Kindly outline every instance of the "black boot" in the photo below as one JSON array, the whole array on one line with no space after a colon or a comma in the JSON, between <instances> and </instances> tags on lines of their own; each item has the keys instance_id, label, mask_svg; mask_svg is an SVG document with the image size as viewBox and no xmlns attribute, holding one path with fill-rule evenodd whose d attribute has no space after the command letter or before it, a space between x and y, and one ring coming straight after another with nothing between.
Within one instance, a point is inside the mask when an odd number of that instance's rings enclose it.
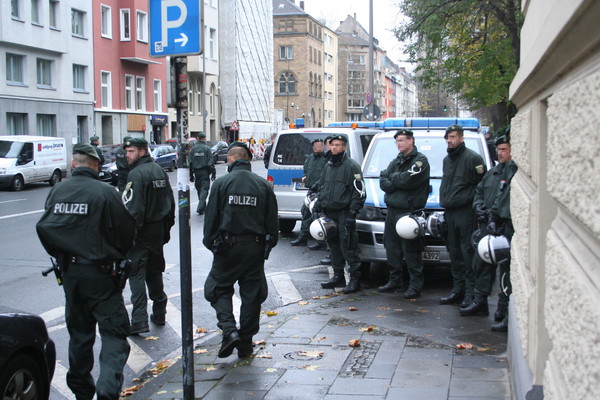
<instances>
[{"instance_id":1,"label":"black boot","mask_svg":"<svg viewBox=\"0 0 600 400\"><path fill-rule=\"evenodd\" d=\"M291 241L290 242L291 246L306 246L307 244L307 240L306 238L298 237L298 238Z\"/></svg>"},{"instance_id":2,"label":"black boot","mask_svg":"<svg viewBox=\"0 0 600 400\"><path fill-rule=\"evenodd\" d=\"M361 290L360 279L359 277L351 277L350 281L347 286L343 289L343 293L345 294L349 294L354 293L360 290Z\"/></svg>"},{"instance_id":3,"label":"black boot","mask_svg":"<svg viewBox=\"0 0 600 400\"><path fill-rule=\"evenodd\" d=\"M443 305L460 303L463 299L464 297L464 293L460 292L451 292L448 296L440 298L439 303Z\"/></svg>"},{"instance_id":4,"label":"black boot","mask_svg":"<svg viewBox=\"0 0 600 400\"><path fill-rule=\"evenodd\" d=\"M231 355L234 349L237 348L240 343L240 339L239 335L237 331L232 331L228 336L224 336L222 342L221 347L218 353L218 358L225 358Z\"/></svg>"},{"instance_id":5,"label":"black boot","mask_svg":"<svg viewBox=\"0 0 600 400\"><path fill-rule=\"evenodd\" d=\"M469 305L460 309L459 312L461 316L489 316L489 311L487 302L478 302L474 301Z\"/></svg>"},{"instance_id":6,"label":"black boot","mask_svg":"<svg viewBox=\"0 0 600 400\"><path fill-rule=\"evenodd\" d=\"M378 286L378 291L382 293L399 292L401 289L401 285L397 285L391 282L389 282L384 285L379 287Z\"/></svg>"},{"instance_id":7,"label":"black boot","mask_svg":"<svg viewBox=\"0 0 600 400\"><path fill-rule=\"evenodd\" d=\"M320 259L320 264L325 265L331 265L332 261L331 262L331 257L329 254L327 257L321 260Z\"/></svg>"},{"instance_id":8,"label":"black boot","mask_svg":"<svg viewBox=\"0 0 600 400\"><path fill-rule=\"evenodd\" d=\"M308 248L311 250L320 250L325 248L326 246L325 242L323 241L317 241L313 244L308 245Z\"/></svg>"},{"instance_id":9,"label":"black boot","mask_svg":"<svg viewBox=\"0 0 600 400\"><path fill-rule=\"evenodd\" d=\"M252 337L241 337L241 339L240 343L237 348L238 352L238 356L242 358L250 356L253 352L253 346Z\"/></svg>"},{"instance_id":10,"label":"black boot","mask_svg":"<svg viewBox=\"0 0 600 400\"><path fill-rule=\"evenodd\" d=\"M498 323L494 324L491 326L491 330L495 332L507 332L508 330L508 318L504 318L503 320Z\"/></svg>"},{"instance_id":11,"label":"black boot","mask_svg":"<svg viewBox=\"0 0 600 400\"><path fill-rule=\"evenodd\" d=\"M321 283L321 287L325 289L332 289L338 287L345 287L346 285L345 277L342 275L336 275L327 281Z\"/></svg>"},{"instance_id":12,"label":"black boot","mask_svg":"<svg viewBox=\"0 0 600 400\"><path fill-rule=\"evenodd\" d=\"M495 321L498 322L502 321L506 317L507 311L507 306L498 304L497 308L495 312L494 317Z\"/></svg>"}]
</instances>

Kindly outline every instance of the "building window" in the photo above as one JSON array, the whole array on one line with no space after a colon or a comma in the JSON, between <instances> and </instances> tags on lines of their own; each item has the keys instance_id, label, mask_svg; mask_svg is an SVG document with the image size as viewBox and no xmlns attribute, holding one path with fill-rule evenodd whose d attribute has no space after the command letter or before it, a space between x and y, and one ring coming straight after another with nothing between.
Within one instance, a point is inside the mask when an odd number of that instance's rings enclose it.
<instances>
[{"instance_id":1,"label":"building window","mask_svg":"<svg viewBox=\"0 0 600 400\"><path fill-rule=\"evenodd\" d=\"M55 136L56 131L55 126L55 115L43 114L37 114L37 134L40 136Z\"/></svg>"},{"instance_id":2,"label":"building window","mask_svg":"<svg viewBox=\"0 0 600 400\"><path fill-rule=\"evenodd\" d=\"M310 45L309 48L309 62L313 62L313 49Z\"/></svg>"},{"instance_id":3,"label":"building window","mask_svg":"<svg viewBox=\"0 0 600 400\"><path fill-rule=\"evenodd\" d=\"M27 125L26 127L27 114L17 113L6 113L7 123L7 133L10 135L27 135Z\"/></svg>"},{"instance_id":4,"label":"building window","mask_svg":"<svg viewBox=\"0 0 600 400\"><path fill-rule=\"evenodd\" d=\"M111 77L111 73L107 71L101 71L101 103L103 108L112 108L112 94Z\"/></svg>"},{"instance_id":5,"label":"building window","mask_svg":"<svg viewBox=\"0 0 600 400\"><path fill-rule=\"evenodd\" d=\"M24 85L23 78L24 56L10 53L6 53L6 77L7 83Z\"/></svg>"},{"instance_id":6,"label":"building window","mask_svg":"<svg viewBox=\"0 0 600 400\"><path fill-rule=\"evenodd\" d=\"M80 144L81 143L87 138L87 122L88 118L84 115L85 116L77 116L77 140Z\"/></svg>"},{"instance_id":7,"label":"building window","mask_svg":"<svg viewBox=\"0 0 600 400\"><path fill-rule=\"evenodd\" d=\"M72 35L80 37L84 37L84 21L85 13L82 11L74 9L72 9Z\"/></svg>"},{"instance_id":8,"label":"building window","mask_svg":"<svg viewBox=\"0 0 600 400\"><path fill-rule=\"evenodd\" d=\"M288 59L288 60L292 60L293 58L293 46L280 46L280 53L279 58L283 60Z\"/></svg>"},{"instance_id":9,"label":"building window","mask_svg":"<svg viewBox=\"0 0 600 400\"><path fill-rule=\"evenodd\" d=\"M128 9L121 9L120 12L120 37L121 41L128 41L131 39L130 32L130 10Z\"/></svg>"},{"instance_id":10,"label":"building window","mask_svg":"<svg viewBox=\"0 0 600 400\"><path fill-rule=\"evenodd\" d=\"M194 98L195 84L195 80L190 78L189 82L188 91L188 111L190 115L194 115ZM200 104L200 94L198 91L198 104Z\"/></svg>"},{"instance_id":11,"label":"building window","mask_svg":"<svg viewBox=\"0 0 600 400\"><path fill-rule=\"evenodd\" d=\"M37 83L38 87L48 88L52 87L52 61L50 60L38 58L37 61Z\"/></svg>"},{"instance_id":12,"label":"building window","mask_svg":"<svg viewBox=\"0 0 600 400\"><path fill-rule=\"evenodd\" d=\"M58 28L59 2L59 0L49 0L49 26L52 28Z\"/></svg>"},{"instance_id":13,"label":"building window","mask_svg":"<svg viewBox=\"0 0 600 400\"><path fill-rule=\"evenodd\" d=\"M12 18L16 19L20 19L20 0L11 0L11 14Z\"/></svg>"},{"instance_id":14,"label":"building window","mask_svg":"<svg viewBox=\"0 0 600 400\"><path fill-rule=\"evenodd\" d=\"M33 24L40 24L40 13L39 0L31 0L31 20Z\"/></svg>"},{"instance_id":15,"label":"building window","mask_svg":"<svg viewBox=\"0 0 600 400\"><path fill-rule=\"evenodd\" d=\"M280 75L278 80L279 84L279 94L285 94L289 95L291 94L295 94L295 84L296 84L294 75L290 72L285 72Z\"/></svg>"},{"instance_id":16,"label":"building window","mask_svg":"<svg viewBox=\"0 0 600 400\"><path fill-rule=\"evenodd\" d=\"M153 86L154 94L154 111L159 112L163 111L162 110L162 94L161 81L159 80L154 80Z\"/></svg>"},{"instance_id":17,"label":"building window","mask_svg":"<svg viewBox=\"0 0 600 400\"><path fill-rule=\"evenodd\" d=\"M112 39L112 26L111 7L105 5L101 5L101 36L107 38Z\"/></svg>"},{"instance_id":18,"label":"building window","mask_svg":"<svg viewBox=\"0 0 600 400\"><path fill-rule=\"evenodd\" d=\"M132 110L134 107L134 76L132 75L125 75L125 108L128 110Z\"/></svg>"},{"instance_id":19,"label":"building window","mask_svg":"<svg viewBox=\"0 0 600 400\"><path fill-rule=\"evenodd\" d=\"M147 13L141 11L137 11L137 40L143 42L148 42L148 24Z\"/></svg>"},{"instance_id":20,"label":"building window","mask_svg":"<svg viewBox=\"0 0 600 400\"><path fill-rule=\"evenodd\" d=\"M197 98L196 103L198 115L200 115L202 111L201 109L203 105L203 97L202 99L203 93L203 86L202 79L199 78L197 81L197 89L196 96Z\"/></svg>"},{"instance_id":21,"label":"building window","mask_svg":"<svg viewBox=\"0 0 600 400\"><path fill-rule=\"evenodd\" d=\"M361 65L365 65L366 63L366 56L364 55L360 55L358 58L359 64Z\"/></svg>"},{"instance_id":22,"label":"building window","mask_svg":"<svg viewBox=\"0 0 600 400\"><path fill-rule=\"evenodd\" d=\"M216 59L215 45L216 43L216 30L211 28L209 32L209 58L214 59Z\"/></svg>"},{"instance_id":23,"label":"building window","mask_svg":"<svg viewBox=\"0 0 600 400\"><path fill-rule=\"evenodd\" d=\"M82 65L73 64L73 88L75 91L86 92L85 78L87 67Z\"/></svg>"},{"instance_id":24,"label":"building window","mask_svg":"<svg viewBox=\"0 0 600 400\"><path fill-rule=\"evenodd\" d=\"M325 55L327 56L327 63L331 64L332 62L333 64L333 56L329 54Z\"/></svg>"},{"instance_id":25,"label":"building window","mask_svg":"<svg viewBox=\"0 0 600 400\"><path fill-rule=\"evenodd\" d=\"M209 107L210 115L213 116L215 115L215 95L216 89L214 84L211 84L210 90L210 94Z\"/></svg>"},{"instance_id":26,"label":"building window","mask_svg":"<svg viewBox=\"0 0 600 400\"><path fill-rule=\"evenodd\" d=\"M136 109L144 111L146 109L145 100L145 78L143 77L136 77Z\"/></svg>"}]
</instances>

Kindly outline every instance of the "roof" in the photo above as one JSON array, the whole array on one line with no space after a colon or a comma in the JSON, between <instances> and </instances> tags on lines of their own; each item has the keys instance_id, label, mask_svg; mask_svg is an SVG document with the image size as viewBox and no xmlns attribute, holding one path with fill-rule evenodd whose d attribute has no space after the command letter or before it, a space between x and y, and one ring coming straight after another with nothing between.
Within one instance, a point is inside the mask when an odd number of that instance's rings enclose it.
<instances>
[{"instance_id":1,"label":"roof","mask_svg":"<svg viewBox=\"0 0 600 400\"><path fill-rule=\"evenodd\" d=\"M273 0L273 15L306 15L307 13L301 8L295 4L288 0Z\"/></svg>"}]
</instances>

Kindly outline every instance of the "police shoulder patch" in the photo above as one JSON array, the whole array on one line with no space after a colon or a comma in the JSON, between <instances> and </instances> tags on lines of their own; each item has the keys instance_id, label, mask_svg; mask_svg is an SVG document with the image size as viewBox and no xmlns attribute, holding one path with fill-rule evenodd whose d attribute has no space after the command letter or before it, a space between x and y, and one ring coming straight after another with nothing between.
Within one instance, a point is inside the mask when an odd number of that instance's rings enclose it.
<instances>
[{"instance_id":1,"label":"police shoulder patch","mask_svg":"<svg viewBox=\"0 0 600 400\"><path fill-rule=\"evenodd\" d=\"M477 165L475 168L477 173L479 174L483 174L485 170L483 165Z\"/></svg>"},{"instance_id":2,"label":"police shoulder patch","mask_svg":"<svg viewBox=\"0 0 600 400\"><path fill-rule=\"evenodd\" d=\"M354 179L358 181L362 180L361 179L361 175L359 174L354 174Z\"/></svg>"},{"instance_id":3,"label":"police shoulder patch","mask_svg":"<svg viewBox=\"0 0 600 400\"><path fill-rule=\"evenodd\" d=\"M124 191L128 191L131 187L132 186L132 182L128 182L125 187Z\"/></svg>"},{"instance_id":4,"label":"police shoulder patch","mask_svg":"<svg viewBox=\"0 0 600 400\"><path fill-rule=\"evenodd\" d=\"M417 161L416 160L415 165L420 168L421 166L422 168L423 162L421 161Z\"/></svg>"}]
</instances>

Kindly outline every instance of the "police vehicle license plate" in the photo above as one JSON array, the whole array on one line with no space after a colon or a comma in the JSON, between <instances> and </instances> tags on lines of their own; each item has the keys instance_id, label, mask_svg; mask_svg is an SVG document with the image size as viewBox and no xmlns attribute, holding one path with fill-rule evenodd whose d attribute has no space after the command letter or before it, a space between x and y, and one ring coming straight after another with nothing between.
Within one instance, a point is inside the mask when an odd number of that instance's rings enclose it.
<instances>
[{"instance_id":1,"label":"police vehicle license plate","mask_svg":"<svg viewBox=\"0 0 600 400\"><path fill-rule=\"evenodd\" d=\"M303 182L295 182L295 189L298 190L306 190L308 189Z\"/></svg>"},{"instance_id":2,"label":"police vehicle license plate","mask_svg":"<svg viewBox=\"0 0 600 400\"><path fill-rule=\"evenodd\" d=\"M434 261L439 262L440 258L440 253L436 251L423 251L422 254L422 260L425 261Z\"/></svg>"}]
</instances>

